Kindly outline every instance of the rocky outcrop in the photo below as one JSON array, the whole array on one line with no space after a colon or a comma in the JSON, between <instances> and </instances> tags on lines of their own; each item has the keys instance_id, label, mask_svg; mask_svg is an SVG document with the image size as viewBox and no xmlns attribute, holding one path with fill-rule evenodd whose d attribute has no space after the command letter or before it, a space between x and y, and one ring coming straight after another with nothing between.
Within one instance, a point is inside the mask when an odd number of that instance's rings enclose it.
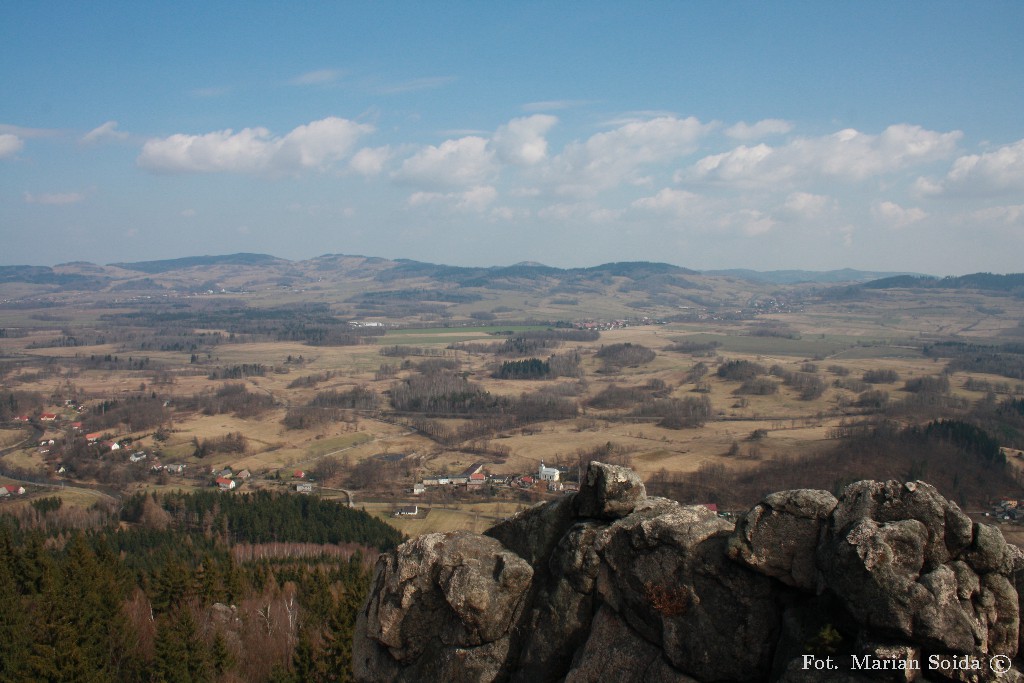
<instances>
[{"instance_id":1,"label":"rocky outcrop","mask_svg":"<svg viewBox=\"0 0 1024 683\"><path fill-rule=\"evenodd\" d=\"M705 508L647 496L641 479L627 469L593 462L578 493L528 510L479 535L464 533L431 534L408 542L380 558L368 601L359 616L353 654L356 679L364 681L706 681L1024 681L1011 663L1021 640L1018 590L1024 587L1024 554L1006 544L998 529L974 523L926 482L863 482L850 485L838 498L825 491L796 490L771 494L733 524Z\"/></svg>"}]
</instances>

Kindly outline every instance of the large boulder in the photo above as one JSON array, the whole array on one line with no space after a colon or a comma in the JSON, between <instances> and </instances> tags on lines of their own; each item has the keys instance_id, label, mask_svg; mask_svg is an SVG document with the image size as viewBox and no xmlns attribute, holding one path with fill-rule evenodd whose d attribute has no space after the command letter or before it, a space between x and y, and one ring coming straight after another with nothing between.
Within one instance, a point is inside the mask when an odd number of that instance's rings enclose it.
<instances>
[{"instance_id":1,"label":"large boulder","mask_svg":"<svg viewBox=\"0 0 1024 683\"><path fill-rule=\"evenodd\" d=\"M510 644L510 633L520 613L534 573L529 564L494 540L474 533L458 532L429 534L407 542L394 551L379 558L368 601L358 617L353 650L353 664L357 680L493 680L501 674Z\"/></svg>"},{"instance_id":2,"label":"large boulder","mask_svg":"<svg viewBox=\"0 0 1024 683\"><path fill-rule=\"evenodd\" d=\"M611 520L624 517L633 512L637 505L646 499L646 488L638 475L628 468L596 462L590 462L585 478L575 499L578 516Z\"/></svg>"},{"instance_id":3,"label":"large boulder","mask_svg":"<svg viewBox=\"0 0 1024 683\"><path fill-rule=\"evenodd\" d=\"M1017 652L1019 611L1016 593L1009 576L1013 561L999 530L972 523L957 507L924 482L889 482L857 482L846 489L831 516L827 537L819 546L816 559L827 589L836 595L861 625L883 636L906 639L933 651L977 655L998 654L1013 655Z\"/></svg>"},{"instance_id":4,"label":"large boulder","mask_svg":"<svg viewBox=\"0 0 1024 683\"><path fill-rule=\"evenodd\" d=\"M838 498L825 491L797 490L770 494L733 524L705 508L647 496L641 479L624 468L592 462L579 492L525 511L480 535L466 533L428 534L380 557L368 600L358 619L352 657L357 680L543 683L610 680L668 682L784 681L788 682L895 680L1022 683L1016 668L999 676L986 667L993 655L1014 656L1021 641L1019 591L1024 589L1024 553L1007 544L997 528L976 524L928 484L866 481L851 484ZM984 662L982 670L927 670L929 656ZM836 658L839 668L824 673L806 665L809 651ZM885 674L851 666L852 657L895 663Z\"/></svg>"},{"instance_id":5,"label":"large boulder","mask_svg":"<svg viewBox=\"0 0 1024 683\"><path fill-rule=\"evenodd\" d=\"M776 578L788 585L814 592L819 582L815 561L816 551L822 531L837 503L836 497L826 491L812 490L792 490L771 494L740 519L728 545L730 557L741 561L762 574Z\"/></svg>"},{"instance_id":6,"label":"large boulder","mask_svg":"<svg viewBox=\"0 0 1024 683\"><path fill-rule=\"evenodd\" d=\"M595 546L602 560L597 589L603 601L617 611L629 626L647 640L658 645L675 668L702 680L730 681L763 680L770 668L779 619L771 580L727 559L725 546L733 525L702 506L684 507L668 501L656 501L648 506L640 505L633 514L610 525L598 538Z\"/></svg>"}]
</instances>

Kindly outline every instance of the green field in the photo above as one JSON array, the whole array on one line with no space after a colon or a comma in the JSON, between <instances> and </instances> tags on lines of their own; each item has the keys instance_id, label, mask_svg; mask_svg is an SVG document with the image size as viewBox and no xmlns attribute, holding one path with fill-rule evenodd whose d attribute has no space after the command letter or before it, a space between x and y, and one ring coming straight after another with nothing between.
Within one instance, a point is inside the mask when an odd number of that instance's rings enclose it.
<instances>
[{"instance_id":1,"label":"green field","mask_svg":"<svg viewBox=\"0 0 1024 683\"><path fill-rule=\"evenodd\" d=\"M315 441L306 451L307 455L312 458L320 458L330 453L335 452L356 446L371 441L372 437L365 433L359 432Z\"/></svg>"}]
</instances>

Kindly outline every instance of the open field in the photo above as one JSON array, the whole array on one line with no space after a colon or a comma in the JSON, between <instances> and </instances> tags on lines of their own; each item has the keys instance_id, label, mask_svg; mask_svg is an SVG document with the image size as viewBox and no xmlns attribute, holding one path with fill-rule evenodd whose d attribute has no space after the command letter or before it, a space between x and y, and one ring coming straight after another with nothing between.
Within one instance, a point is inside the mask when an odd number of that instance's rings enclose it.
<instances>
[{"instance_id":1,"label":"open field","mask_svg":"<svg viewBox=\"0 0 1024 683\"><path fill-rule=\"evenodd\" d=\"M503 503L469 503L451 507L421 506L420 514L416 517L394 516L395 505L383 503L373 503L359 504L358 507L379 518L411 537L427 533L462 530L480 533L525 507L509 502Z\"/></svg>"},{"instance_id":2,"label":"open field","mask_svg":"<svg viewBox=\"0 0 1024 683\"><path fill-rule=\"evenodd\" d=\"M210 471L248 469L255 477L247 486L291 486L293 470L321 471L328 485L399 501L423 477L458 473L479 462L492 476L534 473L541 459L573 476L588 457L601 457L630 465L647 479L684 481L712 470L735 479L793 459L827 457L851 423L885 419L906 428L940 418L968 419L979 406L1024 397L1023 381L987 367L946 372L950 357L927 352L934 342L977 342L995 349L1023 339L1024 299L998 292L891 290L825 296L811 286L764 287L735 278L706 278L686 272L679 288L660 269L652 286L625 267L593 276L513 278L499 286L439 287L422 274L384 288L394 296L373 298L375 263L356 279L330 279L319 269L300 287L281 288L263 274L223 269L224 294L195 294L185 275L157 276L167 289L164 299L7 287L24 298L14 307L0 307L0 384L11 401L60 416L45 432L57 444L49 454L30 447L7 454L0 465L20 473L42 474L71 463L68 477L135 489L212 485ZM507 513L452 498L424 518L388 520L409 532L486 526ZM125 445L119 452L84 442L82 433L97 430ZM8 422L0 432L0 449L31 433ZM160 475L151 465L186 464L185 479ZM720 374L742 362L754 375L743 378ZM1024 445L1012 430L999 433L1007 446ZM561 321L558 328L521 323L542 318ZM870 373L892 376L881 384L863 381ZM921 398L920 384L942 388ZM141 463L128 462L133 452L148 453ZM84 421L82 432L69 429L72 421ZM1012 351L1001 361L1012 371ZM1006 494L1018 485L1007 476Z\"/></svg>"}]
</instances>

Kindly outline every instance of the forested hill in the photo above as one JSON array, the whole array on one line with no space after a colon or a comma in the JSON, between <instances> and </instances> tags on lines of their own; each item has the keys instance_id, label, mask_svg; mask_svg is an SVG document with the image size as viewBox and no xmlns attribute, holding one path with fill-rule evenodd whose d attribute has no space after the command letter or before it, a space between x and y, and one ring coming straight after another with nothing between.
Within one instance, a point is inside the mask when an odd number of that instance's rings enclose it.
<instances>
[{"instance_id":1,"label":"forested hill","mask_svg":"<svg viewBox=\"0 0 1024 683\"><path fill-rule=\"evenodd\" d=\"M228 255L209 255L140 262L110 264L120 268L152 274L164 273L174 270L203 266L231 265L262 266L286 262L281 259L265 254L243 253L237 253Z\"/></svg>"},{"instance_id":2,"label":"forested hill","mask_svg":"<svg viewBox=\"0 0 1024 683\"><path fill-rule=\"evenodd\" d=\"M4 606L0 627L0 682L34 680L146 682L153 681L350 681L352 634L356 615L368 588L372 564L378 550L393 548L402 538L398 532L362 512L308 495L231 495L203 493L141 494L127 500L122 510L65 508L59 498L43 498L0 515L0 600Z\"/></svg>"},{"instance_id":3,"label":"forested hill","mask_svg":"<svg viewBox=\"0 0 1024 683\"><path fill-rule=\"evenodd\" d=\"M866 289L885 289L902 288L925 289L973 289L993 291L1018 292L1024 292L1024 273L1004 274L978 273L961 276L950 276L942 278L904 275L874 280L860 286Z\"/></svg>"}]
</instances>

